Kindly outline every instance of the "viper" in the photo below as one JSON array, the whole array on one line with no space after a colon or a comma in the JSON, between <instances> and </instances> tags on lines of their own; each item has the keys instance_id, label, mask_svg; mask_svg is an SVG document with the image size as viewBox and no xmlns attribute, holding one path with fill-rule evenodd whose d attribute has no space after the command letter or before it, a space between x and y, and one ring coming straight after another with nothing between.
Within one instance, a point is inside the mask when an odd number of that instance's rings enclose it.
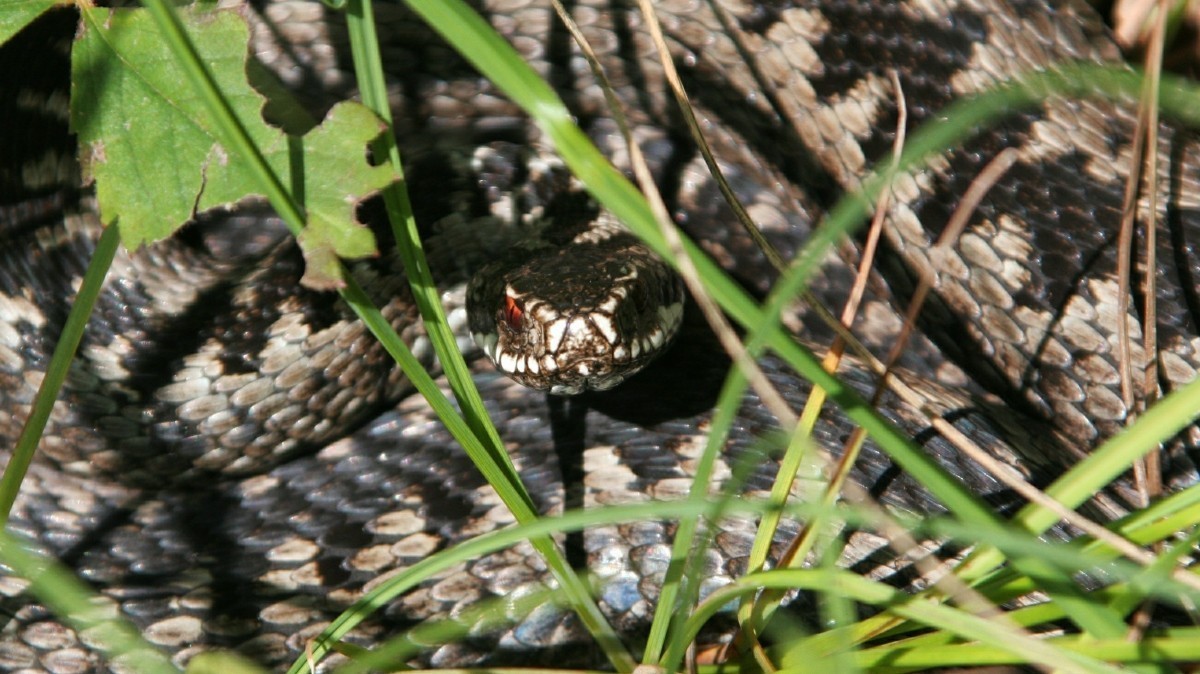
<instances>
[{"instance_id":1,"label":"viper","mask_svg":"<svg viewBox=\"0 0 1200 674\"><path fill-rule=\"evenodd\" d=\"M172 241L118 258L9 526L70 568L179 665L208 648L231 648L270 668L296 659L328 623L375 585L437 552L509 524L513 518L386 355L334 295L300 288L304 260L261 205L204 214ZM918 277L932 273L937 286L897 370L926 400L885 393L878 409L920 444L925 456L1000 513L1012 513L1024 501L990 469L931 429L930 409L962 429L993 458L1036 485L1048 484L1121 429L1147 400L1122 393L1122 369L1151 374L1152 399L1193 381L1196 368L1196 144L1187 129L1164 122L1159 132L1159 193L1134 203L1142 233L1155 229L1156 268L1134 268L1135 288L1156 277L1153 349L1143 347L1147 312L1120 301L1118 238L1135 127L1133 102L1051 94L1039 103L1015 108L892 181L884 207L884 250L854 331L867 347L884 351L896 341ZM609 212L589 200L523 113L405 10L380 7L408 185L440 288L452 303L472 295L492 323L471 318L460 345L550 392L550 396L515 383L478 358L473 375L502 438L541 512L682 497L699 465L730 360L672 275L629 268L641 247L581 265L588 272L618 259L611 277L660 276L651 291L622 290L584 298L597 284L556 277L523 284L540 263L505 281L490 265L501 248L538 249L499 225L567 222L586 243L629 238ZM1079 2L975 0L884 3L850 0L754 3L661 3L655 8L704 134L731 189L785 260L801 255L823 216L863 186L903 133L938 123L955 101L1062 63L1120 64L1121 57L1093 10ZM0 436L15 439L99 230L93 195L78 181L62 105L23 106L12 94L0 216ZM641 15L620 4L577 2L570 9L599 56L675 222L753 296L768 298L778 273L736 220L671 96ZM619 635L633 643L646 630L672 556L673 522L643 520L591 528L561 540L568 558L593 574L598 606ZM423 619L465 615L495 596L514 602L554 585L540 556L525 543L448 567L369 618L348 640L373 645ZM552 83L586 133L623 171L630 156L593 75L548 5L532 1L485 3L478 10ZM352 92L341 16L314 3L279 2L256 14L258 57L321 110ZM433 665L593 661L584 622L561 606L546 604L422 653ZM88 633L75 631L26 594L28 582L9 576L0 662L18 671L102 668L111 664ZM712 474L747 497L766 494L779 464L762 447L780 426L755 390L742 398ZM944 513L933 492L869 442L848 472L851 482L887 506L909 513ZM418 358L433 364L397 257L386 249L354 270ZM629 355L643 371L590 381L599 361L516 355L500 338L543 316L550 327L525 342L566 344L569 325L589 325L585 347ZM716 592L747 570L755 523L732 517L711 522L699 593ZM66 86L64 52L32 50L45 36L28 32L3 46L3 71L21 79L14 93ZM851 536L843 562L855 571L906 586L929 580L889 556L885 541L864 531ZM952 252L930 252L973 182L1006 147L1015 159L980 198ZM1162 447L1160 482L1171 491L1195 482L1192 428ZM809 286L820 301L840 307L849 287L848 246L832 250ZM798 412L812 389L777 354L759 360L766 381ZM1113 519L1144 504L1136 482L1126 477L1095 496L1088 512ZM829 409L817 423L812 440L836 457L853 426L841 410ZM876 374L855 359L832 392L843 403L872 395ZM833 335L812 310L798 306L785 316L804 344L828 344ZM570 319L528 293L561 283L586 312ZM818 500L820 484L802 479L791 490L797 501ZM607 302L635 295L650 324ZM803 525L788 518L777 533L778 554ZM571 371L564 384L535 382L546 369ZM1119 357L1121 322L1131 326L1131 353ZM74 17L57 16L59 41L71 36ZM617 324L635 334L629 346L617 345ZM641 352L662 345L667 350L650 363ZM714 626L709 641L730 640Z\"/></svg>"}]
</instances>

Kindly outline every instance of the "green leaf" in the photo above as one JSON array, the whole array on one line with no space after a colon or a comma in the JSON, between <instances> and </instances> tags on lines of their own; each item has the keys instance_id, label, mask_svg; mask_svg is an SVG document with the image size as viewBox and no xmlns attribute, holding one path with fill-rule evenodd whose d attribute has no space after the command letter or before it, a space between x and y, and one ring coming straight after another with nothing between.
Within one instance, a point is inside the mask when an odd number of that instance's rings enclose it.
<instances>
[{"instance_id":1,"label":"green leaf","mask_svg":"<svg viewBox=\"0 0 1200 674\"><path fill-rule=\"evenodd\" d=\"M123 243L130 248L165 238L198 213L262 195L254 189L259 182L246 164L233 160L220 128L145 10L97 10L84 11L82 35L73 53L72 124L79 135L81 161L86 179L95 181L103 221L108 225L120 218ZM263 121L264 97L250 86L247 77L249 30L243 16L235 11L205 11L187 8L180 10L185 30L220 88L236 118L279 177L306 211L306 233L301 239L309 266L304 283L324 290L342 286L337 257L357 258L375 254L374 236L355 219L355 205L397 178L388 166L371 167L366 161L366 147L384 128L374 115L354 102L336 105L325 122L301 138L292 137Z\"/></svg>"},{"instance_id":2,"label":"green leaf","mask_svg":"<svg viewBox=\"0 0 1200 674\"><path fill-rule=\"evenodd\" d=\"M339 257L355 259L376 254L375 240L370 230L356 220L355 209L365 191L374 193L394 181L395 176L389 165L371 166L365 161L365 147L387 128L369 109L357 103L340 103L331 110L323 123L302 138L306 186L320 187L317 191L303 190L307 224L299 239L307 264L303 283L311 287L332 287L323 285L324 279L340 279Z\"/></svg>"},{"instance_id":3,"label":"green leaf","mask_svg":"<svg viewBox=\"0 0 1200 674\"><path fill-rule=\"evenodd\" d=\"M57 4L56 0L0 0L0 44L5 43L22 29L34 21L37 17Z\"/></svg>"}]
</instances>

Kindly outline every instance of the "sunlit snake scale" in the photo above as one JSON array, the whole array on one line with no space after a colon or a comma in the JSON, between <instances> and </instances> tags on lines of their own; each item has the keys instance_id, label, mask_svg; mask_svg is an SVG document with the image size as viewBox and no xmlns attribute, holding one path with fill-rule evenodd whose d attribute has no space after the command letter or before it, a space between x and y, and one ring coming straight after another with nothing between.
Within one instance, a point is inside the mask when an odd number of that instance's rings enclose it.
<instances>
[{"instance_id":1,"label":"sunlit snake scale","mask_svg":"<svg viewBox=\"0 0 1200 674\"><path fill-rule=\"evenodd\" d=\"M513 521L443 428L332 296L291 291L300 259L262 209L208 216L180 240L119 259L10 526L66 563L178 665L207 648L231 648L275 670L303 654L307 642L374 583L438 551ZM1013 113L894 183L881 268L894 294L903 299L967 186L1003 147L1016 147L1019 159L986 195L952 253L937 262L939 289L899 373L977 442L1036 483L1046 483L1124 425L1131 412L1119 394L1115 239L1131 152L1132 106L1053 97L1041 106ZM1092 9L1072 1L718 2L719 11L700 0L654 3L705 134L733 188L771 241L790 258L822 215L892 149L901 94L912 133L954 101L1023 72L1070 60L1117 61L1121 58ZM556 198L545 185L571 185L519 111L403 10L384 5L380 20L415 210L465 350L474 356L461 308L466 278L512 241L496 224L522 220L513 203L541 209ZM687 490L728 362L690 305L676 347L620 387L562 401L519 386L478 361L475 378L502 437L541 510L680 497ZM0 437L12 445L98 231L88 191L62 185L76 176L62 128L66 109L53 59L27 60L46 36L27 34L0 50L0 71L17 79L4 101L47 100L18 110L0 132L0 242ZM753 293L764 296L776 275L737 227L679 120L637 11L582 0L570 6L625 105L671 212L686 231ZM1158 388L1164 394L1195 378L1197 356L1197 147L1190 132L1165 123L1159 135ZM602 609L633 644L646 630L670 552L672 525L640 522L590 530L563 540L569 558L593 572ZM351 90L348 50L339 17L315 2L278 2L256 15L257 56L319 109ZM584 61L545 2L482 2L482 12L555 87L597 145L625 170L629 156ZM462 564L399 599L354 633L350 641L371 645L426 618L456 615L490 597L523 597L548 582L544 563L523 545ZM546 607L498 630L428 650L423 661L440 666L509 663L596 664L584 630L566 610ZM0 670L66 672L109 668L89 635L74 632L26 594L25 581L5 575ZM881 407L948 470L999 509L1012 510L1020 499L927 428L922 416L889 393ZM755 453L777 421L748 393L716 473L721 480L751 465L742 489L752 496L768 490L775 463ZM941 509L922 488L869 443L850 478L888 505L920 513ZM432 361L392 255L356 270L419 357ZM702 589L721 587L744 570L754 524L738 520L715 524ZM916 587L928 580L892 561L882 539L858 533L843 563L858 572ZM866 345L883 354L895 339L901 320L877 278L854 329ZM1172 489L1195 481L1193 427L1163 450L1165 482ZM812 288L829 306L841 306L850 272L833 255ZM768 356L761 366L788 403L799 411L809 385ZM1111 518L1141 503L1129 481L1099 495L1091 511ZM830 408L814 434L835 455L850 427ZM803 308L788 315L806 342L828 343L828 332ZM1139 313L1131 310L1134 372L1146 366ZM875 378L851 364L844 378L867 396ZM236 233L247 222L268 228L262 239ZM793 490L803 500L819 486L802 479ZM781 546L799 526L789 522L778 535ZM717 625L705 640L728 638ZM68 15L57 33L73 33Z\"/></svg>"}]
</instances>

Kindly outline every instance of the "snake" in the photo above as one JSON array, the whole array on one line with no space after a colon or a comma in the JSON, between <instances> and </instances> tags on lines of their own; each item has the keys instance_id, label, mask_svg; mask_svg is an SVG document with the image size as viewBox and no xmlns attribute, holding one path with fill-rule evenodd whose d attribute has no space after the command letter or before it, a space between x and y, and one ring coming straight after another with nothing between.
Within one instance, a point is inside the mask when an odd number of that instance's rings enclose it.
<instances>
[{"instance_id":1,"label":"snake","mask_svg":"<svg viewBox=\"0 0 1200 674\"><path fill-rule=\"evenodd\" d=\"M170 243L119 255L8 527L72 569L177 665L209 649L231 649L270 669L292 662L331 620L378 582L445 548L511 524L512 517L378 345L332 295L298 288L303 261L271 213L251 206L205 215ZM1165 394L1194 379L1197 366L1196 145L1190 131L1165 120L1159 131L1159 195L1139 201L1142 218L1157 215L1156 354L1141 347L1146 315L1119 302L1117 238L1135 125L1134 103L1054 94L1034 107L1019 107L892 182L880 272L869 284L856 334L868 348L887 349L902 329L899 310L922 273L932 272L937 288L899 365L938 411L1035 484L1046 484L1124 426L1144 402L1121 395L1117 323L1132 324L1132 365ZM528 294L537 287L490 272L467 289L466 279L510 248L519 259L543 244L521 243L491 224L506 220L585 219L591 241L627 243L628 233L580 193L559 161L531 150L547 143L521 112L401 7L378 8L416 218L427 231L430 261L448 301L481 301L490 320L460 318L463 349L474 360L474 381L540 511L681 497L704 444L730 361L673 278L657 286L661 302L621 355L642 371L589 381L598 366L517 354L501 339L541 313L556 327L512 342L566 342L562 325L590 322L590 347L617 350L612 295L581 299L593 320L569 317ZM672 0L654 7L717 164L766 237L787 259L799 254L823 216L893 150L899 122L916 131L962 98L1062 62L1124 63L1093 9L1076 1ZM0 436L13 443L100 228L93 195L79 182L61 96L42 107L17 105L5 134L0 274ZM579 1L569 7L606 69L675 221L750 294L766 298L778 274L735 220L676 109L641 16L623 4ZM645 632L671 552L672 523L640 521L588 529L564 545L594 576L598 604L618 633L632 640ZM557 89L586 134L619 168L628 169L629 154L590 72L546 2L496 0L476 7ZM553 585L540 556L525 544L458 564L393 602L347 638L371 644L423 620L460 614L490 597L519 598ZM259 59L320 108L350 94L343 17L319 4L289 0L254 11ZM572 613L548 604L494 631L430 647L421 658L432 666L594 661L584 627ZM14 671L90 671L114 666L91 640L28 595L28 581L5 575L0 664ZM934 461L1003 513L1022 501L997 477L940 436L911 402L889 392L879 412L904 427ZM716 469L751 496L768 492L777 463L761 454L760 439L780 423L755 391L744 395ZM434 363L395 255L385 252L354 271L420 360ZM878 447L868 442L849 477L889 507L916 513L942 512L934 496ZM713 523L702 591L726 586L746 569L754 523L733 519ZM951 252L935 256L932 246L975 177L1005 147L1017 160L983 196ZM28 47L46 39L21 33L0 50L4 72L21 76L15 91L66 80L65 64ZM1162 448L1162 483L1172 490L1195 482L1193 427ZM906 579L878 537L859 536L843 562L857 572ZM811 282L812 293L833 305L844 300L850 272L840 247ZM758 366L787 403L799 410L811 386L770 354ZM1112 518L1141 506L1143 494L1125 478L1097 497L1101 513ZM812 431L815 442L837 454L851 424L832 408ZM813 344L831 337L810 310L797 306L787 315ZM869 396L876 379L865 367L846 367L844 385ZM561 384L533 380L555 367L570 372ZM59 16L56 34L65 46L75 18ZM552 393L548 396L498 373L496 366ZM802 479L793 489L797 499L812 497L814 486ZM789 520L780 527L780 546L800 527ZM652 363L640 352L669 344ZM571 293L581 298L595 287L586 280Z\"/></svg>"}]
</instances>

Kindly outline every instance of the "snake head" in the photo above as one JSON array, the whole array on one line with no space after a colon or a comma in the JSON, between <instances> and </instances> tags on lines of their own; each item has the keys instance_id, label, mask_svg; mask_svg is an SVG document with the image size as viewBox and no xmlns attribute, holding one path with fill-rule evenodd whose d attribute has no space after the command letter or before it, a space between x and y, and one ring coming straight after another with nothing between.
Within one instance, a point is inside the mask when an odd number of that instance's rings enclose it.
<instances>
[{"instance_id":1,"label":"snake head","mask_svg":"<svg viewBox=\"0 0 1200 674\"><path fill-rule=\"evenodd\" d=\"M683 309L683 286L669 266L614 220L602 213L595 222L566 241L547 241L521 247L476 273L468 287L467 307L472 338L502 372L524 385L562 396L612 388L647 365L671 343L681 324Z\"/></svg>"}]
</instances>

